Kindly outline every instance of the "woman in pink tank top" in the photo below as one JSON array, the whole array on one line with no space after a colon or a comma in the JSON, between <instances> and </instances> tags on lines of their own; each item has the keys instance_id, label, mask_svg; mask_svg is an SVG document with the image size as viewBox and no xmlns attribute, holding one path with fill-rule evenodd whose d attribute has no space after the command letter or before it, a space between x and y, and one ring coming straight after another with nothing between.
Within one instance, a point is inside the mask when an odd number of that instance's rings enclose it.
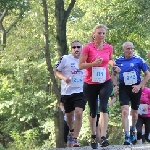
<instances>
[{"instance_id":1,"label":"woman in pink tank top","mask_svg":"<svg viewBox=\"0 0 150 150\"><path fill-rule=\"evenodd\" d=\"M96 25L91 35L91 38L89 43L84 46L80 55L79 62L79 69L86 69L86 74L84 80L84 82L83 91L86 98L87 99L90 110L90 115L91 119L88 121L90 121L91 133L91 146L94 150L95 149L99 146L98 145L96 138L96 124L97 104L97 98L99 95L100 101L100 123L101 137L101 141L100 143L102 147L105 147L109 145L109 142L106 137L106 133L108 124L108 117L107 106L109 97L111 94L113 87L112 82L110 77L108 65L110 64L113 67L115 67L115 70L118 71L118 67L114 66L113 56L112 58L113 52L113 46L105 42L106 33L107 27L102 24L98 24L100 25Z\"/></svg>"},{"instance_id":2,"label":"woman in pink tank top","mask_svg":"<svg viewBox=\"0 0 150 150\"><path fill-rule=\"evenodd\" d=\"M142 132L142 128L144 124L145 126L144 125L145 129L145 140L148 142L150 142L150 88L143 86L142 88L142 92L140 100L140 103L138 111L138 120L136 125L137 133L137 142L138 144L142 144L142 138L143 140Z\"/></svg>"}]
</instances>

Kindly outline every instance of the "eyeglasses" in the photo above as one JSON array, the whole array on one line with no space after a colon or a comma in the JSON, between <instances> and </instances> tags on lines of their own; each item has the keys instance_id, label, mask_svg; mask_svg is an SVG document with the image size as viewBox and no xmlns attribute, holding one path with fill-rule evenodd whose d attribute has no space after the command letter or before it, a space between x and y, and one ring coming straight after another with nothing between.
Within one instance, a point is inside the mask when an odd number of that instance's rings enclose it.
<instances>
[{"instance_id":1,"label":"eyeglasses","mask_svg":"<svg viewBox=\"0 0 150 150\"><path fill-rule=\"evenodd\" d=\"M77 48L81 48L81 46L72 46L73 49Z\"/></svg>"}]
</instances>

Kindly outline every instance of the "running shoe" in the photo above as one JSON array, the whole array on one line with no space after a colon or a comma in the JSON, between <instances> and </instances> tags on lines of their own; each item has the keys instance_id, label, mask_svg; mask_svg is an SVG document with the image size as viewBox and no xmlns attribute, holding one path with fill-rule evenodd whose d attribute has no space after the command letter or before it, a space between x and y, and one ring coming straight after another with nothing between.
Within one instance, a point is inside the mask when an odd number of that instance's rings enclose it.
<instances>
[{"instance_id":1,"label":"running shoe","mask_svg":"<svg viewBox=\"0 0 150 150\"><path fill-rule=\"evenodd\" d=\"M73 147L80 147L79 143L77 139L73 139Z\"/></svg>"},{"instance_id":2,"label":"running shoe","mask_svg":"<svg viewBox=\"0 0 150 150\"><path fill-rule=\"evenodd\" d=\"M130 137L126 136L125 135L124 145L130 145L131 144L130 139Z\"/></svg>"},{"instance_id":3,"label":"running shoe","mask_svg":"<svg viewBox=\"0 0 150 150\"><path fill-rule=\"evenodd\" d=\"M133 145L137 144L136 143L136 140L135 131L131 130L130 131L130 140Z\"/></svg>"},{"instance_id":4,"label":"running shoe","mask_svg":"<svg viewBox=\"0 0 150 150\"><path fill-rule=\"evenodd\" d=\"M67 137L67 147L72 147L73 145L73 139L74 133L73 132L69 132L68 136Z\"/></svg>"},{"instance_id":5,"label":"running shoe","mask_svg":"<svg viewBox=\"0 0 150 150\"><path fill-rule=\"evenodd\" d=\"M101 142L100 140L101 147L106 147L110 145L109 141L105 138L107 137L102 136L104 137L101 137Z\"/></svg>"},{"instance_id":6,"label":"running shoe","mask_svg":"<svg viewBox=\"0 0 150 150\"><path fill-rule=\"evenodd\" d=\"M97 149L98 147L98 145L96 137L95 138L91 137L91 146L93 149Z\"/></svg>"}]
</instances>

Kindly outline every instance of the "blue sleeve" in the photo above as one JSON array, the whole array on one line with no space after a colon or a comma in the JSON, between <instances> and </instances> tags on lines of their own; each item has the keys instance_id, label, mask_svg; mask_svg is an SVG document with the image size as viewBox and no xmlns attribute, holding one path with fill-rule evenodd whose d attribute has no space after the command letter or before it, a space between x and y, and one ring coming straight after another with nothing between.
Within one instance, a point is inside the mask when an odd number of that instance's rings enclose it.
<instances>
[{"instance_id":1,"label":"blue sleeve","mask_svg":"<svg viewBox=\"0 0 150 150\"><path fill-rule=\"evenodd\" d=\"M141 68L143 72L145 72L149 70L149 67L144 59L143 58L141 59L140 68Z\"/></svg>"}]
</instances>

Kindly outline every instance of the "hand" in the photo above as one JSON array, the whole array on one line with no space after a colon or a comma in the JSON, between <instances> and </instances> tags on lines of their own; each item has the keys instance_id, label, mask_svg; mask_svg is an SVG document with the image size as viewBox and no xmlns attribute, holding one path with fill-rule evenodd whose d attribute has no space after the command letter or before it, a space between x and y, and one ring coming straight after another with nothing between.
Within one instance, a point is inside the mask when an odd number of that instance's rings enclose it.
<instances>
[{"instance_id":1,"label":"hand","mask_svg":"<svg viewBox=\"0 0 150 150\"><path fill-rule=\"evenodd\" d=\"M63 114L65 114L65 110L62 110Z\"/></svg>"},{"instance_id":2,"label":"hand","mask_svg":"<svg viewBox=\"0 0 150 150\"><path fill-rule=\"evenodd\" d=\"M145 105L143 108L143 112L144 110L146 112L148 109L149 105Z\"/></svg>"},{"instance_id":3,"label":"hand","mask_svg":"<svg viewBox=\"0 0 150 150\"><path fill-rule=\"evenodd\" d=\"M103 59L103 58L98 57L94 60L96 61L93 61L93 65L96 66L98 66L102 63Z\"/></svg>"},{"instance_id":4,"label":"hand","mask_svg":"<svg viewBox=\"0 0 150 150\"><path fill-rule=\"evenodd\" d=\"M114 65L113 67L115 72L119 73L121 70L118 66Z\"/></svg>"},{"instance_id":5,"label":"hand","mask_svg":"<svg viewBox=\"0 0 150 150\"><path fill-rule=\"evenodd\" d=\"M133 85L132 88L132 92L134 93L138 93L141 87L138 85Z\"/></svg>"},{"instance_id":6,"label":"hand","mask_svg":"<svg viewBox=\"0 0 150 150\"><path fill-rule=\"evenodd\" d=\"M67 84L71 81L71 79L67 77L65 77L64 80Z\"/></svg>"}]
</instances>

